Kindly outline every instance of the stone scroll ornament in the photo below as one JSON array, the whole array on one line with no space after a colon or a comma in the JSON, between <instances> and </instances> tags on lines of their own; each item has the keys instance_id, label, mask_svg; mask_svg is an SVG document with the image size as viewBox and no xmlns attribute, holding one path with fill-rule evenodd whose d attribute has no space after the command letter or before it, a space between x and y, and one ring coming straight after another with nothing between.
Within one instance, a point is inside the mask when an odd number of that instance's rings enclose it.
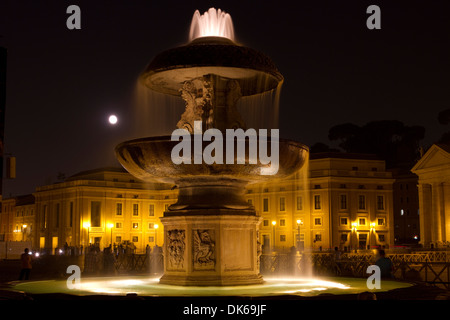
<instances>
[{"instance_id":1,"label":"stone scroll ornament","mask_svg":"<svg viewBox=\"0 0 450 320\"><path fill-rule=\"evenodd\" d=\"M215 265L215 244L212 238L212 233L215 231L205 230L193 230L193 237L194 247L193 245L194 257L193 261L194 263L194 267L202 269L214 267Z\"/></svg>"},{"instance_id":2,"label":"stone scroll ornament","mask_svg":"<svg viewBox=\"0 0 450 320\"><path fill-rule=\"evenodd\" d=\"M168 259L169 265L171 269L184 269L184 259L185 245L186 247L185 240L185 230L174 229L172 230L168 230L167 234L168 242Z\"/></svg>"}]
</instances>

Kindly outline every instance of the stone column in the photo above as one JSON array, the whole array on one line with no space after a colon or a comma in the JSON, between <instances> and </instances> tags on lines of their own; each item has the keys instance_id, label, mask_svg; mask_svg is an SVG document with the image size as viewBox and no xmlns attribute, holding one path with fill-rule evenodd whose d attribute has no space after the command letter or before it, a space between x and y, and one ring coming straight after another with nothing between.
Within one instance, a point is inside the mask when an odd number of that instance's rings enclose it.
<instances>
[{"instance_id":1,"label":"stone column","mask_svg":"<svg viewBox=\"0 0 450 320\"><path fill-rule=\"evenodd\" d=\"M444 241L450 242L450 183L446 182L443 183L442 184L442 197L443 201L442 205L443 217L443 227Z\"/></svg>"},{"instance_id":2,"label":"stone column","mask_svg":"<svg viewBox=\"0 0 450 320\"><path fill-rule=\"evenodd\" d=\"M433 183L432 188L432 222L433 241L437 242L441 242L442 240L442 234L441 223L442 225L441 216L441 196L440 187L439 183Z\"/></svg>"},{"instance_id":3,"label":"stone column","mask_svg":"<svg viewBox=\"0 0 450 320\"><path fill-rule=\"evenodd\" d=\"M419 205L420 215L419 219L420 223L420 242L424 247L428 247L432 239L432 229L431 224L432 220L431 209L431 196L432 194L431 185L422 183L419 183Z\"/></svg>"}]
</instances>

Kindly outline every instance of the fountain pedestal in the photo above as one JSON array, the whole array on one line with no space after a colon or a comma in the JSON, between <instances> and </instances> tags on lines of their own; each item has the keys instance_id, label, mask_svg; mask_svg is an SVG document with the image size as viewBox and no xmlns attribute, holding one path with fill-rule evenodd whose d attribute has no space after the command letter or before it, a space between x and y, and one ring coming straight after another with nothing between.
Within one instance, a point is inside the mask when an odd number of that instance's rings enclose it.
<instances>
[{"instance_id":1,"label":"fountain pedestal","mask_svg":"<svg viewBox=\"0 0 450 320\"><path fill-rule=\"evenodd\" d=\"M259 255L261 251L257 240L258 226L262 218L256 216L254 212L236 212L236 210L223 209L197 210L167 211L161 219L164 226L165 236L164 274L159 281L164 284L206 286L245 285L262 283L263 279L259 272Z\"/></svg>"}]
</instances>

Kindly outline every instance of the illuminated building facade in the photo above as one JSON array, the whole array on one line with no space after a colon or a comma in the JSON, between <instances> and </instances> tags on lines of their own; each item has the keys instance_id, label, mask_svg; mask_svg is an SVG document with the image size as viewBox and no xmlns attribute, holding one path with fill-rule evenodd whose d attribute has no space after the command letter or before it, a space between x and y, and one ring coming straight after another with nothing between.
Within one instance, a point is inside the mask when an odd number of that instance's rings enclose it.
<instances>
[{"instance_id":1,"label":"illuminated building facade","mask_svg":"<svg viewBox=\"0 0 450 320\"><path fill-rule=\"evenodd\" d=\"M3 198L0 217L0 241L29 241L34 242L35 212L35 200L33 195L26 195L5 199Z\"/></svg>"},{"instance_id":2,"label":"illuminated building facade","mask_svg":"<svg viewBox=\"0 0 450 320\"><path fill-rule=\"evenodd\" d=\"M450 146L442 144L434 144L423 156L416 164L411 171L419 177L419 198L420 208L419 212L420 226L420 243L425 247L438 247L447 246L450 242Z\"/></svg>"},{"instance_id":3,"label":"illuminated building facade","mask_svg":"<svg viewBox=\"0 0 450 320\"><path fill-rule=\"evenodd\" d=\"M393 184L392 173L386 171L384 162L367 155L334 154L312 154L308 165L290 179L280 180L266 184L248 185L246 198L255 208L262 221L259 227L259 239L264 250L288 251L293 247L306 250L328 250L337 247L342 250L365 249L369 247L393 245ZM34 195L35 201L28 210L32 215L16 216L16 211L27 212L24 208L15 207L14 199L3 200L2 222L6 217L5 213L12 209L11 228L25 224L30 227L25 233L28 240L32 240L34 249L46 249L51 252L66 245L77 247L95 245L102 249L112 244L131 243L136 247L136 252L144 252L147 246L163 245L163 227L159 219L169 205L176 202L178 191L165 184L146 184L138 180L121 168L105 168L78 173L60 183L38 187ZM20 240L21 232L3 232L4 240ZM309 172L309 177L305 177L305 172Z\"/></svg>"},{"instance_id":4,"label":"illuminated building facade","mask_svg":"<svg viewBox=\"0 0 450 320\"><path fill-rule=\"evenodd\" d=\"M366 249L370 247L393 246L393 183L392 174L385 169L385 162L368 155L331 153L323 154L312 154L309 163L309 179L304 179L302 172L293 179L250 188L247 196L263 218L260 228L260 239L265 249L273 246L279 251L288 251L292 246L308 250L332 250L336 247L342 250Z\"/></svg>"},{"instance_id":5,"label":"illuminated building facade","mask_svg":"<svg viewBox=\"0 0 450 320\"><path fill-rule=\"evenodd\" d=\"M176 191L168 190L167 186L158 184L148 185L137 180L121 168L106 168L79 173L69 178L64 182L37 188L35 195L36 199L36 210L35 247L53 251L66 245L85 248L89 245L97 246L101 249L115 243L119 244L127 241L136 247L136 252L142 252L147 245L152 246L163 244L163 231L159 220L165 208L176 201Z\"/></svg>"}]
</instances>

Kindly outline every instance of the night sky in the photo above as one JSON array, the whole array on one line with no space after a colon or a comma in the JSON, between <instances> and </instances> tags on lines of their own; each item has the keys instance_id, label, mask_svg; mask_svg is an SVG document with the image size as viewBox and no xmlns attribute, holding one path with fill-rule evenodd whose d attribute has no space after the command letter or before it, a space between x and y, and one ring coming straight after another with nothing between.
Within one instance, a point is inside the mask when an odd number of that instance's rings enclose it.
<instances>
[{"instance_id":1,"label":"night sky","mask_svg":"<svg viewBox=\"0 0 450 320\"><path fill-rule=\"evenodd\" d=\"M132 0L48 1L2 0L0 4L0 45L8 48L5 142L5 152L17 157L17 179L4 181L4 197L34 192L37 186L55 182L59 172L69 176L83 170L119 165L114 155L114 146L132 137L134 117L131 104L138 75L157 53L187 43L191 18L197 8L202 13L210 7L220 8L231 14L238 42L263 52L272 58L285 79L281 93L280 122L280 137L294 139L310 146L317 142L333 145L327 138L329 128L335 125L350 122L361 125L374 120L399 120L408 125L421 125L427 128L423 146L431 144L449 129L437 123L438 112L450 108L450 1L273 1L146 1ZM371 3L381 7L381 30L370 30L366 28L367 8ZM68 30L66 9L71 3L81 7L81 30ZM119 123L115 126L108 125L107 118L112 113L119 115Z\"/></svg>"}]
</instances>

